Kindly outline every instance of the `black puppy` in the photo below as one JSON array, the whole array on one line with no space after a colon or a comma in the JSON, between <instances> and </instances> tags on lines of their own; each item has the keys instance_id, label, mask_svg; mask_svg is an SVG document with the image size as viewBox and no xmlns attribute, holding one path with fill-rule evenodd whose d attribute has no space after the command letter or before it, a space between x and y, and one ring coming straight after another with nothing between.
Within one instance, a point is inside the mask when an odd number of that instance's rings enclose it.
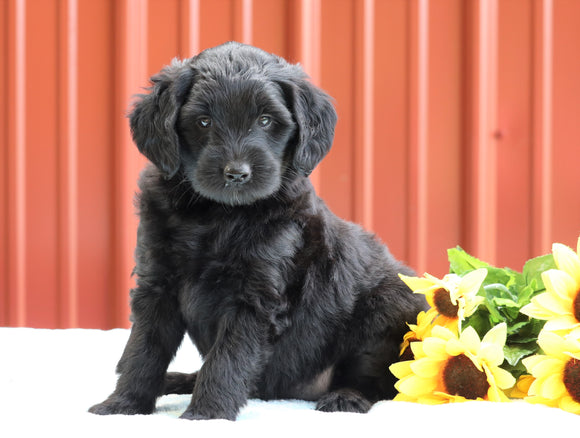
<instances>
[{"instance_id":1,"label":"black puppy","mask_svg":"<svg viewBox=\"0 0 580 438\"><path fill-rule=\"evenodd\" d=\"M233 420L249 398L293 398L317 400L317 410L366 412L374 401L394 396L393 380L387 366L398 359L399 345L410 321L426 306L423 297L414 294L398 279L398 272L410 274L410 270L395 260L384 245L358 226L335 217L315 193L307 177L329 150L333 139L336 113L327 94L310 84L301 68L253 47L230 42L183 61L176 61L152 78L152 93L140 97L130 116L133 138L140 151L154 164L142 171L138 203L140 214L136 260L137 287L131 292L132 326L130 337L116 370L120 374L115 392L105 401L89 409L96 414L151 414L158 396L169 393L192 393L192 402L181 417L191 419L223 418ZM200 370L195 374L165 373L186 331L205 360Z\"/></svg>"}]
</instances>

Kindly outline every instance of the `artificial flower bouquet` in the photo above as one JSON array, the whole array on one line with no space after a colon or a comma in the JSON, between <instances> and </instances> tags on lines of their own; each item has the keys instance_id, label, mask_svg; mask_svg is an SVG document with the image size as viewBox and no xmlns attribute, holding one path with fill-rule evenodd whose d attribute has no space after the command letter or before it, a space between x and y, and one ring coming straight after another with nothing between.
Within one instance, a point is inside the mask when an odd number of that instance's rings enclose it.
<instances>
[{"instance_id":1,"label":"artificial flower bouquet","mask_svg":"<svg viewBox=\"0 0 580 438\"><path fill-rule=\"evenodd\" d=\"M395 386L399 392L395 400L434 404L472 400L507 401L514 398L521 398L531 403L542 403L580 415L580 236L576 252L564 245L555 243L550 254L529 260L524 266L522 272L492 266L468 254L459 247L448 251L450 273L441 279L426 274L422 277L401 276L402 280L416 293L424 294L430 307L428 311L420 313L403 340L399 361L390 366L390 370L398 380Z\"/></svg>"}]
</instances>

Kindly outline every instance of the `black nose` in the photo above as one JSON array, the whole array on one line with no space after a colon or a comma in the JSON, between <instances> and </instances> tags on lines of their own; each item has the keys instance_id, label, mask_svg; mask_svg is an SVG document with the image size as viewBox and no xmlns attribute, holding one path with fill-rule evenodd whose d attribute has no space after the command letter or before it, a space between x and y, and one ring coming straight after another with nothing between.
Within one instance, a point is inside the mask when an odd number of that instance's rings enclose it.
<instances>
[{"instance_id":1,"label":"black nose","mask_svg":"<svg viewBox=\"0 0 580 438\"><path fill-rule=\"evenodd\" d=\"M249 164L241 162L243 163L230 163L224 167L224 176L226 183L230 183L241 184L245 183L250 180L251 176L251 170Z\"/></svg>"}]
</instances>

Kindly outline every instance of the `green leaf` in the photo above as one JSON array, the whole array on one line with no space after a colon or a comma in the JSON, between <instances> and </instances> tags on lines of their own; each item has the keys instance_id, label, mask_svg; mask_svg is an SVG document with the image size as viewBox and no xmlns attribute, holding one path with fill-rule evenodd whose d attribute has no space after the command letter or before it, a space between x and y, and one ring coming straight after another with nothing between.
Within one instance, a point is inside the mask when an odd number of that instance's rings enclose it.
<instances>
[{"instance_id":1,"label":"green leaf","mask_svg":"<svg viewBox=\"0 0 580 438\"><path fill-rule=\"evenodd\" d=\"M505 267L507 268L503 268L504 272L509 275L510 279L510 280L506 285L506 286L511 287L518 287L518 285L522 285L523 286L525 280L523 274L510 268Z\"/></svg>"},{"instance_id":2,"label":"green leaf","mask_svg":"<svg viewBox=\"0 0 580 438\"><path fill-rule=\"evenodd\" d=\"M520 289L517 298L520 308L530 303L531 298L534 294L534 292L537 286L537 282L534 277L531 282Z\"/></svg>"},{"instance_id":3,"label":"green leaf","mask_svg":"<svg viewBox=\"0 0 580 438\"><path fill-rule=\"evenodd\" d=\"M508 327L510 321L518 317L520 306L512 299L512 295L508 288L502 284L495 283L484 287L485 293L485 299L484 304L492 317L492 323L508 321Z\"/></svg>"},{"instance_id":4,"label":"green leaf","mask_svg":"<svg viewBox=\"0 0 580 438\"><path fill-rule=\"evenodd\" d=\"M534 295L545 290L545 286L541 277L542 272L547 270L556 268L555 262L552 254L546 255L530 259L525 264L523 270L523 274L526 284L530 286L535 279Z\"/></svg>"},{"instance_id":5,"label":"green leaf","mask_svg":"<svg viewBox=\"0 0 580 438\"><path fill-rule=\"evenodd\" d=\"M492 326L494 326L502 322L506 322L504 317L501 314L497 308L490 302L488 302L487 308L489 312L489 320Z\"/></svg>"},{"instance_id":6,"label":"green leaf","mask_svg":"<svg viewBox=\"0 0 580 438\"><path fill-rule=\"evenodd\" d=\"M470 255L458 246L455 248L448 249L448 257L450 265L450 273L454 273L458 275L462 276L471 271L481 268L490 266L488 264Z\"/></svg>"},{"instance_id":7,"label":"green leaf","mask_svg":"<svg viewBox=\"0 0 580 438\"><path fill-rule=\"evenodd\" d=\"M471 326L475 329L480 338L483 338L486 333L495 325L490 322L490 316L483 306L479 306L481 307L472 315L465 320L462 325L463 329Z\"/></svg>"},{"instance_id":8,"label":"green leaf","mask_svg":"<svg viewBox=\"0 0 580 438\"><path fill-rule=\"evenodd\" d=\"M501 306L506 307L519 309L519 305L510 298L493 298L493 301L496 306Z\"/></svg>"},{"instance_id":9,"label":"green leaf","mask_svg":"<svg viewBox=\"0 0 580 438\"><path fill-rule=\"evenodd\" d=\"M493 283L484 286L484 288L486 295L485 295L490 301L495 298L502 298L507 299L513 301L511 292L509 290L504 284L498 283Z\"/></svg>"},{"instance_id":10,"label":"green leaf","mask_svg":"<svg viewBox=\"0 0 580 438\"><path fill-rule=\"evenodd\" d=\"M494 284L499 284L506 285L510 282L511 278L509 274L502 269L493 267L486 267L488 272L483 284L485 285Z\"/></svg>"},{"instance_id":11,"label":"green leaf","mask_svg":"<svg viewBox=\"0 0 580 438\"><path fill-rule=\"evenodd\" d=\"M510 372L515 379L518 379L521 375L528 374L527 370L523 364L520 359L515 366L510 365L507 361L503 361L505 362L500 367L509 372Z\"/></svg>"},{"instance_id":12,"label":"green leaf","mask_svg":"<svg viewBox=\"0 0 580 438\"><path fill-rule=\"evenodd\" d=\"M538 350L537 344L533 343L527 343L529 344L508 345L504 346L504 356L506 361L512 366L516 366L519 361L524 358L532 354L535 354Z\"/></svg>"},{"instance_id":13,"label":"green leaf","mask_svg":"<svg viewBox=\"0 0 580 438\"><path fill-rule=\"evenodd\" d=\"M517 342L518 336L523 328L527 326L527 325L531 323L528 320L524 321L514 322L507 326L507 333L508 337L511 335L515 335L515 341L516 343ZM510 339L510 342L514 342Z\"/></svg>"},{"instance_id":14,"label":"green leaf","mask_svg":"<svg viewBox=\"0 0 580 438\"><path fill-rule=\"evenodd\" d=\"M508 268L503 268L487 267L488 273L483 283L484 287L491 285L499 284L503 286L502 290L503 292L501 296L512 299L514 301L518 301L518 296L519 284L523 285L523 278L521 274Z\"/></svg>"},{"instance_id":15,"label":"green leaf","mask_svg":"<svg viewBox=\"0 0 580 438\"><path fill-rule=\"evenodd\" d=\"M508 336L507 344L516 343L521 343L536 342L538 337L539 333L547 321L542 320L538 320L534 318L529 318L521 313L518 319L518 324L523 318L527 319L526 323L520 326L519 330ZM511 325L512 324L508 324L508 332Z\"/></svg>"}]
</instances>

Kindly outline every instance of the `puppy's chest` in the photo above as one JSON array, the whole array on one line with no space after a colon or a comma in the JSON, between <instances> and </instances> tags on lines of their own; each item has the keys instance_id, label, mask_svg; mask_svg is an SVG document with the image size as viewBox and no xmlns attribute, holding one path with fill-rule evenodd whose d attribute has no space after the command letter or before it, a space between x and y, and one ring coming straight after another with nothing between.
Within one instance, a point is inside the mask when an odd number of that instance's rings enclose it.
<instances>
[{"instance_id":1,"label":"puppy's chest","mask_svg":"<svg viewBox=\"0 0 580 438\"><path fill-rule=\"evenodd\" d=\"M195 220L185 221L172 228L170 233L172 244L176 258L175 262L183 266L185 260L187 269L191 272L201 269L210 262L241 262L248 254L247 248L252 245L250 241L252 235L259 234L259 227L252 226L244 227L240 225L221 222L207 223Z\"/></svg>"},{"instance_id":2,"label":"puppy's chest","mask_svg":"<svg viewBox=\"0 0 580 438\"><path fill-rule=\"evenodd\" d=\"M179 293L181 311L187 321L188 329L203 355L213 344L221 317L242 303L254 307L257 314L268 320L277 321L278 315L287 311L286 285L292 274L298 247L302 243L299 228L291 223L280 224L242 223L225 223L217 221L211 224L189 223L176 230L173 236L175 250L173 264L179 266L181 282Z\"/></svg>"},{"instance_id":3,"label":"puppy's chest","mask_svg":"<svg viewBox=\"0 0 580 438\"><path fill-rule=\"evenodd\" d=\"M284 276L291 264L301 240L300 232L296 226L290 223L280 224L271 224L235 218L228 220L219 220L207 221L195 220L183 221L175 226L171 232L173 264L180 273L181 279L200 293L213 293L217 289L227 289L232 293L251 286L251 282L262 280L274 285L279 282L275 277Z\"/></svg>"}]
</instances>

